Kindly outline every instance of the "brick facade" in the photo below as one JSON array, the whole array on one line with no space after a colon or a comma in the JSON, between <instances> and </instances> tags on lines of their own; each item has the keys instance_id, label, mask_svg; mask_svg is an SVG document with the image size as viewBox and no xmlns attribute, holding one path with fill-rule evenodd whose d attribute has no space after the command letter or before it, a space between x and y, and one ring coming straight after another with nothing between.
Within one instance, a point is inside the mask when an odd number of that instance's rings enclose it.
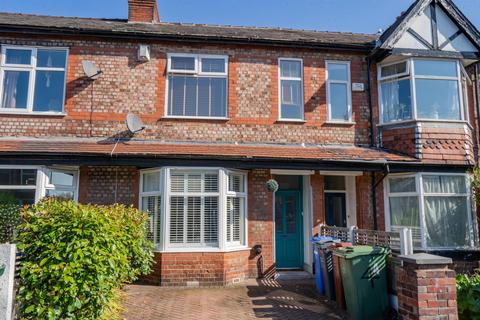
<instances>
[{"instance_id":1,"label":"brick facade","mask_svg":"<svg viewBox=\"0 0 480 320\"><path fill-rule=\"evenodd\" d=\"M0 34L0 43L7 45L62 47L69 48L65 109L63 115L32 115L0 114L0 138L43 138L53 141L62 138L93 141L113 151L116 137L125 135L126 127L124 122L128 113L135 113L146 123L146 129L134 137L139 140L185 143L196 142L207 147L224 142L231 147L237 144L263 146L270 143L281 149L286 145L295 145L301 149L303 145L349 147L370 145L370 99L368 91L352 91L352 123L332 123L327 120L326 74L325 65L327 60L351 61L351 82L368 85L367 50L349 51L276 46L240 44L221 44L217 42L181 42L134 38L113 38L72 35L67 36L51 35L46 36L8 33ZM147 280L167 285L185 285L197 282L201 285L230 284L248 277L270 276L275 270L273 216L274 195L266 190L265 183L272 177L269 169L250 169L248 180L248 244L249 250L233 252L181 253L157 253L155 270ZM373 115L374 144L391 151L415 157L426 164L471 165L475 160L474 142L478 116L475 111L473 89L468 87L470 123L414 123L377 126L379 119L377 67L374 63L371 72L371 96ZM172 119L165 116L168 53L196 53L228 56L228 120L193 119ZM79 202L101 204L121 203L138 206L139 168L133 166L80 166ZM278 80L278 59L287 57L303 59L304 109L304 122L279 121ZM374 219L379 230L385 228L383 182L376 187L376 203L372 203L372 181L381 181L383 174L364 173L355 178L357 226L363 229L374 229ZM159 18L155 0L129 0L129 24L157 23ZM313 234L325 220L324 179L317 171L311 177L313 225ZM103 72L99 79L93 82L85 77L81 64L84 59L94 62ZM151 51L151 61L138 62L137 52L139 44L149 44ZM261 244L262 253L258 254L252 249Z\"/></svg>"},{"instance_id":2,"label":"brick facade","mask_svg":"<svg viewBox=\"0 0 480 320\"><path fill-rule=\"evenodd\" d=\"M79 202L97 204L105 204L122 203L122 204L138 206L139 184L139 170L135 167L117 166L103 167L84 166L80 168L79 187Z\"/></svg>"},{"instance_id":3,"label":"brick facade","mask_svg":"<svg viewBox=\"0 0 480 320\"><path fill-rule=\"evenodd\" d=\"M389 150L409 155L417 158L424 162L430 163L453 164L472 164L475 162L474 151L474 138L472 128L465 124L451 123L427 123L418 122L406 124L383 126L381 132L381 146Z\"/></svg>"},{"instance_id":4,"label":"brick facade","mask_svg":"<svg viewBox=\"0 0 480 320\"><path fill-rule=\"evenodd\" d=\"M124 120L129 112L137 114L147 123L147 129L136 137L159 141L246 143L256 143L368 145L370 141L369 104L368 91L352 92L353 124L331 124L327 118L326 83L325 60L351 61L352 82L367 84L367 64L363 54L302 49L295 49L238 45L185 44L149 41L151 49L151 61L138 62L137 52L140 42L130 41L111 41L88 38L66 37L31 38L5 34L0 37L1 43L8 45L48 46L69 47L65 116L0 115L0 136L5 137L63 137L111 139L126 131ZM165 117L165 99L167 52L228 55L229 59L228 76L228 120L179 120ZM380 127L377 143L388 150L417 157L426 163L469 164L474 162L473 137L471 129L463 125L437 125L412 123L405 125L391 125ZM304 69L305 123L293 123L278 121L278 61L280 57L303 58ZM89 60L98 65L104 73L95 83L85 77L81 65L82 60ZM372 97L375 123L379 123L375 64L372 70ZM471 125L475 126L475 109L470 108ZM473 88L469 87L469 96L473 105Z\"/></svg>"},{"instance_id":5,"label":"brick facade","mask_svg":"<svg viewBox=\"0 0 480 320\"><path fill-rule=\"evenodd\" d=\"M262 245L262 254L258 255L252 250L249 260L249 276L256 278L260 276L270 276L275 270L274 260L273 229L273 193L267 191L265 185L268 180L272 178L270 170L253 170L249 173L248 180L248 188L249 192L248 201L248 246L253 248L257 245Z\"/></svg>"},{"instance_id":6,"label":"brick facade","mask_svg":"<svg viewBox=\"0 0 480 320\"><path fill-rule=\"evenodd\" d=\"M218 286L234 284L242 281L248 278L248 264L249 250L229 252L204 252L196 253L192 252L180 253L156 253L154 269L150 275L142 278L142 281L163 286Z\"/></svg>"},{"instance_id":7,"label":"brick facade","mask_svg":"<svg viewBox=\"0 0 480 320\"><path fill-rule=\"evenodd\" d=\"M353 92L353 120L357 125L336 125L327 123L327 111L325 85L325 60L351 61L352 82L367 83L367 72L364 56L356 54L321 52L310 50L296 50L240 46L200 45L196 44L182 45L170 43L151 43L151 62L137 62L137 50L139 43L129 42L98 41L81 39L25 39L1 36L1 42L8 45L55 46L70 48L68 66L65 116L0 115L0 135L4 137L72 137L82 138L93 137L107 139L126 130L124 123L127 113L132 112L140 116L147 123L147 129L138 138L166 141L183 141L245 143L340 144L369 144L368 105L368 92ZM229 56L229 88L228 109L229 119L224 121L206 120L178 120L164 118L166 74L166 53L188 53L220 54ZM278 61L280 57L302 58L304 62L305 123L287 123L278 121ZM103 72L102 76L93 83L84 76L81 64L82 60L89 60L97 64Z\"/></svg>"}]
</instances>

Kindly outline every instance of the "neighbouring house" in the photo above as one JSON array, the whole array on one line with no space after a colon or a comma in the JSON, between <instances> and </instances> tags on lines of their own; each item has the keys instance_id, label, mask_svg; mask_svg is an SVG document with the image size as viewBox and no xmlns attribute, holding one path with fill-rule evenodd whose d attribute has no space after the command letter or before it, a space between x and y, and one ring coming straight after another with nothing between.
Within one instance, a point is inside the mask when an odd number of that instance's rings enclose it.
<instances>
[{"instance_id":1,"label":"neighbouring house","mask_svg":"<svg viewBox=\"0 0 480 320\"><path fill-rule=\"evenodd\" d=\"M46 196L60 196L95 204L122 203L137 206L150 215L149 234L155 245L156 266L147 280L163 285L223 285L273 273L276 268L312 270L311 238L322 224L384 230L413 229L415 249L453 256L459 269L473 268L479 261L477 216L470 189L469 172L478 161L480 33L451 0L417 0L382 35L279 29L167 23L160 21L156 0L128 0L129 20L92 19L0 13L0 191L16 198L22 204L31 204ZM133 135L124 124L129 112L139 116L145 124L145 129ZM102 73L86 77L82 65L91 61ZM272 178L280 184L277 193L270 192L265 184Z\"/></svg>"}]
</instances>

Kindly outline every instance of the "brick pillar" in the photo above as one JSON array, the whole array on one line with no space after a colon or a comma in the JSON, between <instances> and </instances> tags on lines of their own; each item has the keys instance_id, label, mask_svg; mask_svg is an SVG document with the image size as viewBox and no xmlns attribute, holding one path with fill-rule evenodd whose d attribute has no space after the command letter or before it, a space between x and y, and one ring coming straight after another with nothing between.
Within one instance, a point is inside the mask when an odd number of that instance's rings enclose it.
<instances>
[{"instance_id":1,"label":"brick pillar","mask_svg":"<svg viewBox=\"0 0 480 320\"><path fill-rule=\"evenodd\" d=\"M397 286L399 319L418 319L422 320L433 319L458 319L456 294L455 271L450 269L452 262L451 258L446 258L423 253L400 257L402 261L403 265L396 268L397 278Z\"/></svg>"}]
</instances>

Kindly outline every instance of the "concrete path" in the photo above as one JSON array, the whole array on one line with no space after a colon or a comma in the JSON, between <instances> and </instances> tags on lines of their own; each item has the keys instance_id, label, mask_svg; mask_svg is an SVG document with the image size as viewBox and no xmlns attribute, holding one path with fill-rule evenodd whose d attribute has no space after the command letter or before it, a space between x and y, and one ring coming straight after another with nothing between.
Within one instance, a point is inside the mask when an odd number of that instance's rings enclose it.
<instances>
[{"instance_id":1,"label":"concrete path","mask_svg":"<svg viewBox=\"0 0 480 320\"><path fill-rule=\"evenodd\" d=\"M153 320L157 319L172 320L230 320L264 319L279 320L306 320L323 319L327 320L350 319L343 311L335 309L333 305L326 302L316 294L313 279L288 279L286 280L249 280L241 285L224 288L166 288L153 286L135 285L126 286L127 300L125 304L126 311L124 317L128 320Z\"/></svg>"}]
</instances>

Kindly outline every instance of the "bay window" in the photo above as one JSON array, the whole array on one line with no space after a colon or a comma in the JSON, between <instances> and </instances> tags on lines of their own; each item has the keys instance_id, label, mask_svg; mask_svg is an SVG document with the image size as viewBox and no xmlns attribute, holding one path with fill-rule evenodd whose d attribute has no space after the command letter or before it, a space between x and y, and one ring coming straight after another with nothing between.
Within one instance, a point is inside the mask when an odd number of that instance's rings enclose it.
<instances>
[{"instance_id":1,"label":"bay window","mask_svg":"<svg viewBox=\"0 0 480 320\"><path fill-rule=\"evenodd\" d=\"M0 202L17 203L22 206L33 204L44 197L55 197L67 199L77 200L78 169L69 168L56 168L25 166L2 166L0 169Z\"/></svg>"},{"instance_id":2,"label":"bay window","mask_svg":"<svg viewBox=\"0 0 480 320\"><path fill-rule=\"evenodd\" d=\"M460 61L456 60L431 60L416 58L381 66L379 72L379 80L381 115L381 122L386 123L410 120L425 120L458 121L467 120L466 107L467 103L466 88L468 77Z\"/></svg>"},{"instance_id":3,"label":"bay window","mask_svg":"<svg viewBox=\"0 0 480 320\"><path fill-rule=\"evenodd\" d=\"M67 53L67 49L8 46L2 46L0 65L0 112L47 113L59 113L63 112L65 93L66 75Z\"/></svg>"},{"instance_id":4,"label":"bay window","mask_svg":"<svg viewBox=\"0 0 480 320\"><path fill-rule=\"evenodd\" d=\"M472 215L468 177L462 174L436 174L425 173L421 174L393 176L386 182L386 213L387 229L394 231L399 231L404 228L411 228L415 247L425 249L443 249L466 248L473 246L474 242L474 222Z\"/></svg>"},{"instance_id":5,"label":"bay window","mask_svg":"<svg viewBox=\"0 0 480 320\"><path fill-rule=\"evenodd\" d=\"M228 80L228 57L224 56L203 55L189 54L169 54L168 58L167 77L167 87L168 93L166 115L170 117L186 117L223 118L227 118Z\"/></svg>"},{"instance_id":6,"label":"bay window","mask_svg":"<svg viewBox=\"0 0 480 320\"><path fill-rule=\"evenodd\" d=\"M242 247L246 245L246 204L247 198L245 173L223 169L169 168L146 170L142 172L140 190L140 208L149 215L148 236L154 243L157 249L171 251L179 250L183 251L188 250L205 251Z\"/></svg>"}]
</instances>

